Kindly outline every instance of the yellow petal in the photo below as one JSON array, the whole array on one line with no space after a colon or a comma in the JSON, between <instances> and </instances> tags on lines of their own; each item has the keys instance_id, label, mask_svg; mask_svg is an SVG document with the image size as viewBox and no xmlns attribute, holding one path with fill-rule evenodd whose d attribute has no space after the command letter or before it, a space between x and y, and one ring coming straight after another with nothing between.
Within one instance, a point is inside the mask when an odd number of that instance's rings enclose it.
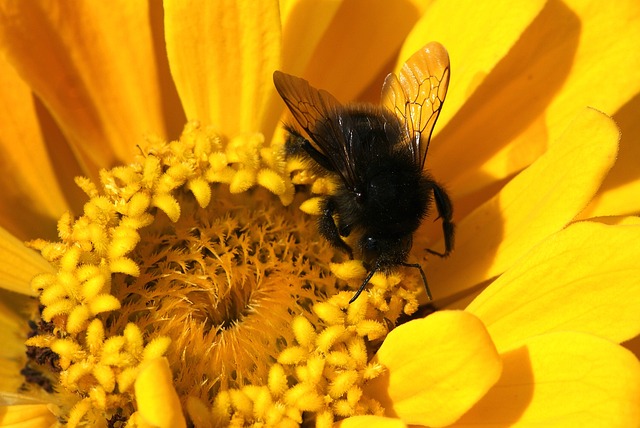
<instances>
[{"instance_id":1,"label":"yellow petal","mask_svg":"<svg viewBox=\"0 0 640 428\"><path fill-rule=\"evenodd\" d=\"M16 400L9 400L7 395L11 395L24 384L25 379L20 372L24 367L26 358L25 333L25 327L27 323L26 313L30 307L34 308L34 302L32 298L21 294L0 290L0 342L2 346L0 350L0 404L14 404L24 401L23 397L19 395L15 396Z\"/></svg>"},{"instance_id":2,"label":"yellow petal","mask_svg":"<svg viewBox=\"0 0 640 428\"><path fill-rule=\"evenodd\" d=\"M10 65L2 58L0 62L0 86L2 93L0 100L0 149L2 153L4 173L0 175L0 224L22 238L31 239L38 237L55 237L55 221L68 207L61 189L59 178L54 171L52 155L57 155L64 151L62 148L54 153L49 153L42 134L32 92L29 88L19 77ZM68 169L73 170L72 165L67 165ZM42 219L52 219L48 223Z\"/></svg>"},{"instance_id":3,"label":"yellow petal","mask_svg":"<svg viewBox=\"0 0 640 428\"><path fill-rule=\"evenodd\" d=\"M497 178L479 169L484 160L492 158L501 147L508 146L515 133L510 129L527 120L520 110L496 105L495 97L501 94L531 103L531 98L540 92L528 96L526 91L504 91L505 82L518 73L518 67L504 67L505 58L512 56L522 37L543 9L546 1L527 1L514 8L512 3L505 0L488 2L478 2L471 0L462 3L450 2L434 2L412 33L403 47L400 59L405 59L422 44L430 40L440 41L449 52L451 63L451 80L446 100L429 151L427 166L438 180L446 184L453 193L462 196ZM532 153L538 156L544 147L543 143L535 140L524 150L512 150L510 162ZM508 171L512 174L526 165L519 164ZM504 118L510 115L509 123L504 123ZM507 175L502 171L501 179ZM461 7L466 12L460 13Z\"/></svg>"},{"instance_id":4,"label":"yellow petal","mask_svg":"<svg viewBox=\"0 0 640 428\"><path fill-rule=\"evenodd\" d=\"M407 34L418 19L420 11L408 2L396 1L391 5L384 1L355 0L342 2L333 20L313 55L304 75L315 87L326 89L342 102L352 101L362 92L393 58ZM382 76L376 86L378 93L382 85Z\"/></svg>"},{"instance_id":5,"label":"yellow petal","mask_svg":"<svg viewBox=\"0 0 640 428\"><path fill-rule=\"evenodd\" d=\"M610 118L592 109L584 109L582 113L573 121L565 134L540 159L509 182L499 193L460 222L457 232L456 248L451 257L443 260L432 259L429 267L428 278L434 295L452 294L501 274L530 249L553 233L561 229L583 209L596 192L601 182L615 161L619 134L617 128ZM413 248L427 248L427 242L421 242L418 235Z\"/></svg>"},{"instance_id":6,"label":"yellow petal","mask_svg":"<svg viewBox=\"0 0 640 428\"><path fill-rule=\"evenodd\" d=\"M293 75L302 75L319 42L326 31L341 3L341 0L326 0L321 2L301 0L281 0L280 5L280 11L282 26L282 63L277 68ZM284 107L282 100L275 91L271 91L268 96L264 111L264 117L262 121L262 128L265 135L271 135L279 121Z\"/></svg>"},{"instance_id":7,"label":"yellow petal","mask_svg":"<svg viewBox=\"0 0 640 428\"><path fill-rule=\"evenodd\" d=\"M328 0L320 2L313 2L301 0L283 0L280 2L281 8L281 13L283 48L282 69L290 74L301 75L304 71L315 49L340 6L341 0Z\"/></svg>"},{"instance_id":8,"label":"yellow petal","mask_svg":"<svg viewBox=\"0 0 640 428\"><path fill-rule=\"evenodd\" d=\"M4 229L0 227L0 287L19 293L27 295L34 295L29 285L32 278L38 273L53 272L52 267L36 252L28 248L19 240L14 237Z\"/></svg>"},{"instance_id":9,"label":"yellow petal","mask_svg":"<svg viewBox=\"0 0 640 428\"><path fill-rule=\"evenodd\" d=\"M343 420L336 424L337 427L342 428L368 428L372 427L379 428L405 428L407 425L402 421L398 419L386 418L377 416L368 415L364 416L359 416L353 417Z\"/></svg>"},{"instance_id":10,"label":"yellow petal","mask_svg":"<svg viewBox=\"0 0 640 428\"><path fill-rule=\"evenodd\" d=\"M130 159L137 149L131 141L151 133L163 135L164 131L153 42L149 21L149 11L147 2L131 2L124 0L113 3L92 2L82 6L64 2L24 2L18 1L2 2L0 9L0 41L9 60L23 78L51 111L64 133L75 146L76 151L88 162L103 167L111 166L117 159L124 160Z\"/></svg>"},{"instance_id":11,"label":"yellow petal","mask_svg":"<svg viewBox=\"0 0 640 428\"><path fill-rule=\"evenodd\" d=\"M628 215L640 213L640 169L637 164L640 157L640 122L637 115L640 110L640 95L638 95L614 115L614 119L621 130L621 138L618 159L605 180L597 196L583 212L580 217L585 218L608 215Z\"/></svg>"},{"instance_id":12,"label":"yellow petal","mask_svg":"<svg viewBox=\"0 0 640 428\"><path fill-rule=\"evenodd\" d=\"M471 303L467 310L483 320L499 350L511 349L518 346L529 337L551 331L567 330L587 332L617 342L622 342L640 334L640 263L640 226L611 226L589 222L580 222L572 225L542 243L524 256L519 263L502 275Z\"/></svg>"},{"instance_id":13,"label":"yellow petal","mask_svg":"<svg viewBox=\"0 0 640 428\"><path fill-rule=\"evenodd\" d=\"M144 364L135 382L135 391L139 414L145 422L157 427L178 428L187 426L182 413L179 397L174 389L172 375L168 362L165 358L156 358Z\"/></svg>"},{"instance_id":14,"label":"yellow petal","mask_svg":"<svg viewBox=\"0 0 640 428\"><path fill-rule=\"evenodd\" d=\"M636 427L640 424L640 366L637 359L627 350L606 340L580 333L560 332L531 338L521 347L503 355L504 367L502 376L496 385L454 426L459 427L494 427L498 426L523 427Z\"/></svg>"},{"instance_id":15,"label":"yellow petal","mask_svg":"<svg viewBox=\"0 0 640 428\"><path fill-rule=\"evenodd\" d=\"M32 405L17 405L0 407L0 427L15 428L41 428L54 426L57 420L45 404L34 404Z\"/></svg>"},{"instance_id":16,"label":"yellow petal","mask_svg":"<svg viewBox=\"0 0 640 428\"><path fill-rule=\"evenodd\" d=\"M513 3L506 0L488 2L467 1L462 4L454 2L432 2L410 33L403 44L396 70L415 52L422 48L428 41L438 41L448 50L451 62L452 78L444 108L439 119L439 128L443 127L462 107L469 97L476 90L497 64L508 52L543 8L545 1L541 0L523 2L517 7L513 7ZM430 148L430 155L437 151L437 147ZM465 13L459 13L462 7Z\"/></svg>"},{"instance_id":17,"label":"yellow petal","mask_svg":"<svg viewBox=\"0 0 640 428\"><path fill-rule=\"evenodd\" d=\"M281 38L278 2L274 0L263 1L235 0L188 2L173 0L164 2L165 23L167 50L172 74L188 119L195 119L212 124L226 136L234 136L239 133L259 131L267 97L273 92L272 72L279 67Z\"/></svg>"},{"instance_id":18,"label":"yellow petal","mask_svg":"<svg viewBox=\"0 0 640 428\"><path fill-rule=\"evenodd\" d=\"M388 416L399 417L406 423L433 426L444 426L455 421L480 399L499 378L501 370L500 359L485 328L477 318L461 311L441 311L422 319L409 322L393 330L384 341L374 360L387 368L387 372L365 386L367 393L382 403Z\"/></svg>"},{"instance_id":19,"label":"yellow petal","mask_svg":"<svg viewBox=\"0 0 640 428\"><path fill-rule=\"evenodd\" d=\"M435 139L430 149L430 161L434 175L447 184L454 193L464 195L514 173L529 164L564 132L568 121L587 105L611 115L640 90L640 80L633 71L640 69L640 55L634 54L640 50L640 3L634 0L617 2L606 9L594 2L577 0L565 2L547 2L539 15L521 35L519 40L473 94L465 85L457 95L456 81L470 62L467 50L460 57L451 52L452 74L449 95L440 120L440 128L456 110L449 110L458 95L466 99L464 106ZM476 46L486 39L483 34L469 34L465 28L458 35ZM488 25L503 29L494 18L483 19ZM481 81L485 75L479 74L471 77ZM439 40L449 49L448 40ZM429 34L436 39L440 34ZM468 17L465 6L464 20Z\"/></svg>"}]
</instances>

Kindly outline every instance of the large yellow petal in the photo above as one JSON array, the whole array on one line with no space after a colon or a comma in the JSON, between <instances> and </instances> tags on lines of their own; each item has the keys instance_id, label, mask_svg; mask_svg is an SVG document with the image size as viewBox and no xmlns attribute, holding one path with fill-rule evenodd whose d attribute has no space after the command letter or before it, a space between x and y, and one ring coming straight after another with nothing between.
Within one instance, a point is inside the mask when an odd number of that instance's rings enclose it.
<instances>
[{"instance_id":1,"label":"large yellow petal","mask_svg":"<svg viewBox=\"0 0 640 428\"><path fill-rule=\"evenodd\" d=\"M24 368L26 361L26 347L24 342L26 338L27 322L29 307L36 308L35 301L24 295L0 290L0 342L2 346L0 350L0 404L16 404L26 398L16 393L26 380L20 372Z\"/></svg>"},{"instance_id":2,"label":"large yellow petal","mask_svg":"<svg viewBox=\"0 0 640 428\"><path fill-rule=\"evenodd\" d=\"M318 44L331 22L343 0L308 1L304 0L280 0L282 29L282 62L279 66L280 70L298 76L302 75L307 67L309 61ZM268 96L261 128L266 135L271 135L278 124L284 108L284 103L275 91L271 91Z\"/></svg>"},{"instance_id":3,"label":"large yellow petal","mask_svg":"<svg viewBox=\"0 0 640 428\"><path fill-rule=\"evenodd\" d=\"M382 376L373 380L365 387L368 394L381 402L388 416L398 417L408 424L418 424L432 426L445 426L455 421L480 399L499 378L501 370L500 359L483 325L477 318L461 311L441 311L422 319L409 322L393 330L386 338L373 360L389 369Z\"/></svg>"},{"instance_id":4,"label":"large yellow petal","mask_svg":"<svg viewBox=\"0 0 640 428\"><path fill-rule=\"evenodd\" d=\"M327 90L343 102L353 101L376 77L378 82L373 83L379 94L383 78L380 73L394 58L404 39L420 16L421 10L409 0L396 0L392 4L385 0L352 0L343 2L313 55L304 75L315 87Z\"/></svg>"},{"instance_id":5,"label":"large yellow petal","mask_svg":"<svg viewBox=\"0 0 640 428\"><path fill-rule=\"evenodd\" d=\"M171 70L188 119L194 119L213 124L225 135L232 136L242 133L260 131L266 100L274 90L272 80L272 72L280 66L281 33L278 1L274 0L231 0L188 2L180 0L166 0L165 5L165 24L167 51Z\"/></svg>"},{"instance_id":6,"label":"large yellow petal","mask_svg":"<svg viewBox=\"0 0 640 428\"><path fill-rule=\"evenodd\" d=\"M53 426L57 421L56 417L52 413L45 404L30 404L28 405L17 405L0 407L0 427L5 428L44 428Z\"/></svg>"},{"instance_id":7,"label":"large yellow petal","mask_svg":"<svg viewBox=\"0 0 640 428\"><path fill-rule=\"evenodd\" d=\"M156 427L171 428L178 428L185 427L186 425L182 412L179 398L174 388L172 374L168 362L165 358L158 358L144 363L138 376L135 383L135 392L139 415L146 423Z\"/></svg>"},{"instance_id":8,"label":"large yellow petal","mask_svg":"<svg viewBox=\"0 0 640 428\"><path fill-rule=\"evenodd\" d=\"M350 418L343 420L336 424L337 427L344 428L371 428L372 426L376 428L405 428L407 425L402 421L398 419L387 418L369 415L365 416L359 416Z\"/></svg>"},{"instance_id":9,"label":"large yellow petal","mask_svg":"<svg viewBox=\"0 0 640 428\"><path fill-rule=\"evenodd\" d=\"M281 5L281 12L283 47L282 70L295 75L300 75L304 72L313 53L319 42L326 31L343 0L312 1L300 0L282 0Z\"/></svg>"},{"instance_id":10,"label":"large yellow petal","mask_svg":"<svg viewBox=\"0 0 640 428\"><path fill-rule=\"evenodd\" d=\"M3 172L0 176L0 224L22 238L29 239L45 236L55 238L55 219L69 208L62 190L60 172L55 170L54 159L65 148L49 150L39 123L34 96L29 88L19 77L14 70L4 59L0 57L0 89L2 93L0 100L0 152L0 167ZM67 165L66 170L73 170L73 165ZM66 180L65 184L72 183Z\"/></svg>"},{"instance_id":11,"label":"large yellow petal","mask_svg":"<svg viewBox=\"0 0 640 428\"><path fill-rule=\"evenodd\" d=\"M581 222L572 225L537 246L485 290L466 309L483 320L499 350L511 349L518 346L529 337L551 331L566 330L588 332L620 343L640 334L640 263L640 226L610 226L593 222Z\"/></svg>"},{"instance_id":12,"label":"large yellow petal","mask_svg":"<svg viewBox=\"0 0 640 428\"><path fill-rule=\"evenodd\" d=\"M444 45L449 53L451 63L452 77L444 108L439 119L439 129L447 124L488 76L500 60L504 57L543 8L545 0L521 2L517 7L513 7L513 3L506 0L498 0L489 2L473 1L454 2L446 1L434 1L426 10L422 17L405 40L396 67L396 72L408 58L430 41L437 41ZM433 151L438 151L434 146Z\"/></svg>"},{"instance_id":13,"label":"large yellow petal","mask_svg":"<svg viewBox=\"0 0 640 428\"><path fill-rule=\"evenodd\" d=\"M561 138L536 162L513 179L495 196L469 215L459 224L455 252L447 259L431 259L428 275L434 296L450 295L499 275L511 266L531 248L569 223L587 204L596 192L615 160L619 135L616 126L610 118L592 109L584 109ZM427 243L417 238L413 248L426 248Z\"/></svg>"},{"instance_id":14,"label":"large yellow petal","mask_svg":"<svg viewBox=\"0 0 640 428\"><path fill-rule=\"evenodd\" d=\"M613 118L621 129L621 139L618 160L605 180L597 196L581 215L581 218L609 215L627 215L640 213L640 122L638 114L640 110L640 95L638 95L615 114Z\"/></svg>"},{"instance_id":15,"label":"large yellow petal","mask_svg":"<svg viewBox=\"0 0 640 428\"><path fill-rule=\"evenodd\" d=\"M49 264L42 256L33 250L26 247L23 242L17 239L4 229L0 227L0 287L19 293L29 295L35 295L29 286L30 282L34 275L45 272L52 272L53 268Z\"/></svg>"},{"instance_id":16,"label":"large yellow petal","mask_svg":"<svg viewBox=\"0 0 640 428\"><path fill-rule=\"evenodd\" d=\"M522 346L503 355L504 369L501 378L493 388L465 415L453 426L460 427L636 427L640 424L640 366L637 359L627 350L606 340L585 334L568 332L559 332L528 339Z\"/></svg>"},{"instance_id":17,"label":"large yellow petal","mask_svg":"<svg viewBox=\"0 0 640 428\"><path fill-rule=\"evenodd\" d=\"M605 8L596 1L577 0L568 2L550 1L517 41L511 50L486 77L481 71L474 76L466 76L465 71L474 56L473 49L482 49L485 37L482 33L469 34L467 30L460 31L458 37L467 40L471 47L457 55L455 39L449 42L437 32L428 34L452 49L452 72L448 99L444 107L439 127L446 125L436 137L430 149L429 164L435 176L448 185L454 194L463 196L509 176L528 165L562 134L570 121L583 107L590 106L611 115L639 92L640 82L635 71L640 69L640 3L634 0L616 2ZM501 30L503 24L489 15L480 19ZM468 17L465 6L464 20Z\"/></svg>"},{"instance_id":18,"label":"large yellow petal","mask_svg":"<svg viewBox=\"0 0 640 428\"><path fill-rule=\"evenodd\" d=\"M38 95L49 109L74 147L77 154L88 163L103 167L111 166L118 160L129 160L137 150L134 142L149 134L163 134L164 130L147 2L130 1L74 3L64 2L27 2L16 0L0 3L0 46L21 76Z\"/></svg>"}]
</instances>

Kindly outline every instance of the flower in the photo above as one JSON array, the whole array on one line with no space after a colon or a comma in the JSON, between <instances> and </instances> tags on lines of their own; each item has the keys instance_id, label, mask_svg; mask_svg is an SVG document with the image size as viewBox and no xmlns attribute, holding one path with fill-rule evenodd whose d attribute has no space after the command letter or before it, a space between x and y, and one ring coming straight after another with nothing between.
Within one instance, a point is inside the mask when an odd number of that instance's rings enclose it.
<instances>
[{"instance_id":1,"label":"flower","mask_svg":"<svg viewBox=\"0 0 640 428\"><path fill-rule=\"evenodd\" d=\"M619 426L637 426L640 370L637 358L618 344L639 334L638 229L637 212L639 176L633 165L638 103L638 7L633 1L605 9L587 1L529 2L520 6L467 2L464 15L447 3L380 5L250 1L191 4L167 0L163 6L138 2L75 5L5 2L0 8L0 44L8 61L2 65L6 125L2 149L16 170L4 175L0 275L5 292L0 303L6 348L2 353L3 423L180 426L187 420L197 426L252 423L327 426L340 420L343 426L417 424L435 426L469 423L579 425L600 421ZM343 100L372 100L398 51L398 64L431 39L446 45L453 63L451 88L428 155L428 168L452 193L458 225L456 252L448 260L428 259L422 249L438 246L437 226L426 222L415 237L412 257L425 266L439 312L395 327L397 321L414 313L425 296L410 272L372 278L372 286L350 306L351 288L365 274L361 265L330 249L315 231L313 219L295 208L304 197L293 185L308 185L315 194L331 191L331 184L306 172L284 156L279 121L282 110L270 80L275 68L301 75ZM22 246L20 237L43 255Z\"/></svg>"}]
</instances>

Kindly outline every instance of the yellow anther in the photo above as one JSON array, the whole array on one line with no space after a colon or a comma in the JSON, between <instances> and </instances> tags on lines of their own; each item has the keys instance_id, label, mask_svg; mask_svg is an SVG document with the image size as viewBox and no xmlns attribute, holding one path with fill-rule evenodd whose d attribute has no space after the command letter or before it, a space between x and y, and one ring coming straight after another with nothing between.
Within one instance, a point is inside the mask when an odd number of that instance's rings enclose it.
<instances>
[{"instance_id":1,"label":"yellow anther","mask_svg":"<svg viewBox=\"0 0 640 428\"><path fill-rule=\"evenodd\" d=\"M86 340L89 351L93 354L98 354L101 350L104 344L105 334L104 327L102 323L99 319L93 319L89 324L87 328L86 336Z\"/></svg>"},{"instance_id":2,"label":"yellow anther","mask_svg":"<svg viewBox=\"0 0 640 428\"><path fill-rule=\"evenodd\" d=\"M79 247L75 246L68 249L60 261L60 266L61 270L69 272L74 271L78 264L81 256L81 251Z\"/></svg>"},{"instance_id":3,"label":"yellow anther","mask_svg":"<svg viewBox=\"0 0 640 428\"><path fill-rule=\"evenodd\" d=\"M144 350L144 339L142 333L140 329L135 323L130 323L125 327L123 336L125 337L126 341L125 349L134 356L138 357L142 357Z\"/></svg>"},{"instance_id":4,"label":"yellow anther","mask_svg":"<svg viewBox=\"0 0 640 428\"><path fill-rule=\"evenodd\" d=\"M363 367L367 364L368 356L366 345L364 339L361 337L352 337L347 343L347 348L350 356L353 362L359 367Z\"/></svg>"},{"instance_id":5,"label":"yellow anther","mask_svg":"<svg viewBox=\"0 0 640 428\"><path fill-rule=\"evenodd\" d=\"M344 338L345 328L341 325L335 325L327 328L318 335L316 342L319 351L324 353L328 353L337 341L338 342Z\"/></svg>"},{"instance_id":6,"label":"yellow anther","mask_svg":"<svg viewBox=\"0 0 640 428\"><path fill-rule=\"evenodd\" d=\"M89 304L89 308L92 314L94 315L115 310L120 309L121 303L116 297L110 294L101 294L92 299Z\"/></svg>"},{"instance_id":7,"label":"yellow anther","mask_svg":"<svg viewBox=\"0 0 640 428\"><path fill-rule=\"evenodd\" d=\"M140 240L140 236L136 230L125 226L120 225L113 230L110 244L108 247L108 257L111 259L116 259L125 256L133 250Z\"/></svg>"},{"instance_id":8,"label":"yellow anther","mask_svg":"<svg viewBox=\"0 0 640 428\"><path fill-rule=\"evenodd\" d=\"M68 300L57 300L59 301L53 302L43 309L42 313L42 317L45 321L50 322L55 316L60 315L64 315L70 313L73 308L74 308L76 304Z\"/></svg>"},{"instance_id":9,"label":"yellow anther","mask_svg":"<svg viewBox=\"0 0 640 428\"><path fill-rule=\"evenodd\" d=\"M231 389L229 393L233 407L238 411L242 412L247 416L251 415L253 410L253 403L247 395L243 392L239 390Z\"/></svg>"},{"instance_id":10,"label":"yellow anther","mask_svg":"<svg viewBox=\"0 0 640 428\"><path fill-rule=\"evenodd\" d=\"M296 339L297 343L304 347L308 347L312 344L315 339L316 335L315 329L309 320L305 317L301 316L298 316L293 319L292 325L292 329Z\"/></svg>"},{"instance_id":11,"label":"yellow anther","mask_svg":"<svg viewBox=\"0 0 640 428\"><path fill-rule=\"evenodd\" d=\"M257 177L257 183L264 187L273 193L277 195L281 195L285 193L286 189L286 184L284 179L273 170L265 168L259 171Z\"/></svg>"},{"instance_id":12,"label":"yellow anther","mask_svg":"<svg viewBox=\"0 0 640 428\"><path fill-rule=\"evenodd\" d=\"M130 275L136 277L140 274L140 269L139 265L132 260L126 257L122 257L117 259L110 261L109 266L110 270L114 273L122 273Z\"/></svg>"},{"instance_id":13,"label":"yellow anther","mask_svg":"<svg viewBox=\"0 0 640 428\"><path fill-rule=\"evenodd\" d=\"M66 289L58 283L52 284L45 289L40 296L40 301L43 305L48 306L52 305L56 303L60 300L68 297L68 293Z\"/></svg>"},{"instance_id":14,"label":"yellow anther","mask_svg":"<svg viewBox=\"0 0 640 428\"><path fill-rule=\"evenodd\" d=\"M66 329L69 333L74 334L79 333L85 329L88 323L91 314L87 306L83 305L79 305L72 309L67 319Z\"/></svg>"},{"instance_id":15,"label":"yellow anther","mask_svg":"<svg viewBox=\"0 0 640 428\"><path fill-rule=\"evenodd\" d=\"M151 198L149 194L145 192L138 192L131 197L128 202L126 206L126 211L123 213L131 217L137 217L145 214L151 203Z\"/></svg>"},{"instance_id":16,"label":"yellow anther","mask_svg":"<svg viewBox=\"0 0 640 428\"><path fill-rule=\"evenodd\" d=\"M60 218L57 223L58 236L63 240L67 239L71 236L72 228L73 218L70 212L64 212Z\"/></svg>"},{"instance_id":17,"label":"yellow anther","mask_svg":"<svg viewBox=\"0 0 640 428\"><path fill-rule=\"evenodd\" d=\"M171 343L171 339L167 337L161 336L155 338L144 348L143 355L143 360L148 360L161 357L166 353L168 348Z\"/></svg>"},{"instance_id":18,"label":"yellow anther","mask_svg":"<svg viewBox=\"0 0 640 428\"><path fill-rule=\"evenodd\" d=\"M169 218L173 222L177 222L180 216L181 209L179 203L174 197L167 193L163 193L155 195L152 199L152 206L156 207L163 211Z\"/></svg>"},{"instance_id":19,"label":"yellow anther","mask_svg":"<svg viewBox=\"0 0 640 428\"><path fill-rule=\"evenodd\" d=\"M313 307L313 311L325 322L330 325L343 324L345 320L345 313L341 309L329 302L318 302Z\"/></svg>"},{"instance_id":20,"label":"yellow anther","mask_svg":"<svg viewBox=\"0 0 640 428\"><path fill-rule=\"evenodd\" d=\"M354 370L348 370L338 374L332 381L330 385L328 390L329 394L332 398L337 399L341 397L346 394L349 388L351 388L358 379L358 372Z\"/></svg>"},{"instance_id":21,"label":"yellow anther","mask_svg":"<svg viewBox=\"0 0 640 428\"><path fill-rule=\"evenodd\" d=\"M106 278L100 273L83 282L81 286L81 295L83 300L87 301L92 299L102 292L107 292L106 287Z\"/></svg>"},{"instance_id":22,"label":"yellow anther","mask_svg":"<svg viewBox=\"0 0 640 428\"><path fill-rule=\"evenodd\" d=\"M256 184L256 173L253 169L243 168L238 170L231 181L230 186L230 193L241 193L246 191L252 187Z\"/></svg>"},{"instance_id":23,"label":"yellow anther","mask_svg":"<svg viewBox=\"0 0 640 428\"><path fill-rule=\"evenodd\" d=\"M300 383L289 389L284 395L284 399L285 403L302 411L318 411L323 405L323 401L322 399L311 385L306 383Z\"/></svg>"},{"instance_id":24,"label":"yellow anther","mask_svg":"<svg viewBox=\"0 0 640 428\"><path fill-rule=\"evenodd\" d=\"M375 320L364 320L357 324L356 330L359 336L367 336L369 340L375 340L386 335L387 331L386 326L380 322Z\"/></svg>"},{"instance_id":25,"label":"yellow anther","mask_svg":"<svg viewBox=\"0 0 640 428\"><path fill-rule=\"evenodd\" d=\"M81 358L83 354L81 346L76 342L70 339L55 339L50 345L51 350L63 357L65 357L71 360L76 360Z\"/></svg>"},{"instance_id":26,"label":"yellow anther","mask_svg":"<svg viewBox=\"0 0 640 428\"><path fill-rule=\"evenodd\" d=\"M93 375L101 386L105 391L111 393L115 389L116 383L116 377L114 372L112 368L105 365L98 364L93 368L92 373Z\"/></svg>"},{"instance_id":27,"label":"yellow anther","mask_svg":"<svg viewBox=\"0 0 640 428\"><path fill-rule=\"evenodd\" d=\"M334 263L330 264L330 269L333 274L340 279L347 280L364 278L367 272L361 261L357 260L351 260L341 263Z\"/></svg>"},{"instance_id":28,"label":"yellow anther","mask_svg":"<svg viewBox=\"0 0 640 428\"><path fill-rule=\"evenodd\" d=\"M211 192L211 187L208 181L207 181L202 177L197 177L188 181L187 187L193 194L197 201L200 207L204 208L208 206L210 202L212 193Z\"/></svg>"},{"instance_id":29,"label":"yellow anther","mask_svg":"<svg viewBox=\"0 0 640 428\"><path fill-rule=\"evenodd\" d=\"M308 199L301 203L299 208L305 213L311 215L321 215L323 210L323 198L318 197L314 197Z\"/></svg>"},{"instance_id":30,"label":"yellow anther","mask_svg":"<svg viewBox=\"0 0 640 428\"><path fill-rule=\"evenodd\" d=\"M281 364L285 365L289 365L296 364L302 361L307 357L308 353L306 350L301 347L290 347L283 350L279 355L277 361Z\"/></svg>"},{"instance_id":31,"label":"yellow anther","mask_svg":"<svg viewBox=\"0 0 640 428\"><path fill-rule=\"evenodd\" d=\"M311 192L315 194L319 194L324 195L331 194L335 193L337 185L333 179L323 177L319 177L321 178L316 179L313 184L311 188Z\"/></svg>"},{"instance_id":32,"label":"yellow anther","mask_svg":"<svg viewBox=\"0 0 640 428\"><path fill-rule=\"evenodd\" d=\"M152 188L162 173L161 164L160 159L156 156L150 156L146 157L144 161L143 170L142 183L148 188Z\"/></svg>"},{"instance_id":33,"label":"yellow anther","mask_svg":"<svg viewBox=\"0 0 640 428\"><path fill-rule=\"evenodd\" d=\"M287 376L285 371L282 365L277 363L272 365L269 371L268 380L268 385L271 392L275 397L279 397L286 390L288 386Z\"/></svg>"}]
</instances>

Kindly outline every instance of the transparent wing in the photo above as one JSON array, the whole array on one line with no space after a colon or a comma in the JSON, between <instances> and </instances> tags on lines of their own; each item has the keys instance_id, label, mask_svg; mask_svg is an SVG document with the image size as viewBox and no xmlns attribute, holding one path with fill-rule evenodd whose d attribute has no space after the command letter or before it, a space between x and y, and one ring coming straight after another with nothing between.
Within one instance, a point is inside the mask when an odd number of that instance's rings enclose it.
<instances>
[{"instance_id":1,"label":"transparent wing","mask_svg":"<svg viewBox=\"0 0 640 428\"><path fill-rule=\"evenodd\" d=\"M400 71L398 76L392 73L387 76L384 82L382 92L382 105L397 115L403 122L415 162L423 167L428 149L431 135L445 99L448 87L450 74L450 66L448 53L442 45L436 42L430 42L409 58Z\"/></svg>"},{"instance_id":2,"label":"transparent wing","mask_svg":"<svg viewBox=\"0 0 640 428\"><path fill-rule=\"evenodd\" d=\"M273 75L275 87L298 123L302 127L312 140L310 143L325 156L341 176L347 187L352 189L356 188L358 178L355 172L353 148L356 143L357 134L350 118L345 113L343 106L330 94L326 91L313 88L306 80L276 70Z\"/></svg>"}]
</instances>

